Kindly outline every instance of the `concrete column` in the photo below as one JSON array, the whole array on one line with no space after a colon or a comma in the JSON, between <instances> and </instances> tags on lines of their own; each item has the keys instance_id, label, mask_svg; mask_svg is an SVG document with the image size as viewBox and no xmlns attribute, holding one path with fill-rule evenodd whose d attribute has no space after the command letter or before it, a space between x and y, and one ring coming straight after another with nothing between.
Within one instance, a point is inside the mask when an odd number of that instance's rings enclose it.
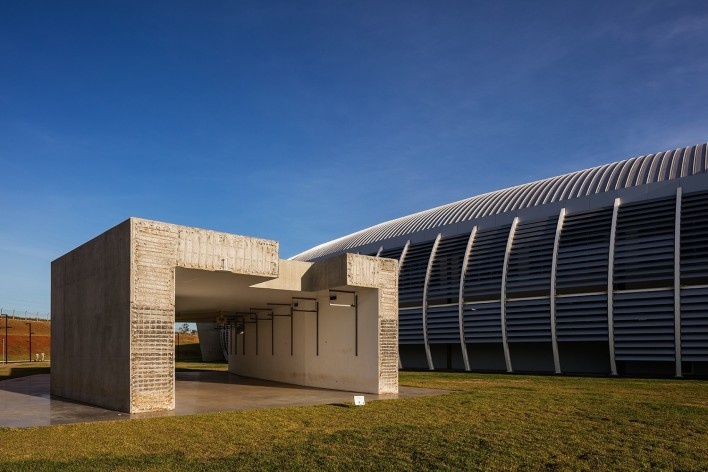
<instances>
[{"instance_id":1,"label":"concrete column","mask_svg":"<svg viewBox=\"0 0 708 472\"><path fill-rule=\"evenodd\" d=\"M202 322L200 323L196 323L199 340L202 361L207 362L216 362L225 361L224 354L221 346L219 329L214 322Z\"/></svg>"}]
</instances>

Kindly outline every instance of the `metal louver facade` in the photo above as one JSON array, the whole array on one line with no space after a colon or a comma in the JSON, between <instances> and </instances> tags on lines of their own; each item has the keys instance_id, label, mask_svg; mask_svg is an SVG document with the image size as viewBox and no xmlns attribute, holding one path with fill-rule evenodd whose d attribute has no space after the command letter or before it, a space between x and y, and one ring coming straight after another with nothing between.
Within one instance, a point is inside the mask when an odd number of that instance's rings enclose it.
<instances>
[{"instance_id":1,"label":"metal louver facade","mask_svg":"<svg viewBox=\"0 0 708 472\"><path fill-rule=\"evenodd\" d=\"M708 146L704 144L627 160L474 197L381 224L319 246L295 257L300 260L313 260L344 252L355 252L399 259L399 338L401 367L410 368L522 371L673 376L708 375Z\"/></svg>"},{"instance_id":2,"label":"metal louver facade","mask_svg":"<svg viewBox=\"0 0 708 472\"><path fill-rule=\"evenodd\" d=\"M423 323L423 294L427 267L433 245L433 241L426 241L419 244L409 246L402 258L399 276L399 344L423 344L424 340Z\"/></svg>"}]
</instances>

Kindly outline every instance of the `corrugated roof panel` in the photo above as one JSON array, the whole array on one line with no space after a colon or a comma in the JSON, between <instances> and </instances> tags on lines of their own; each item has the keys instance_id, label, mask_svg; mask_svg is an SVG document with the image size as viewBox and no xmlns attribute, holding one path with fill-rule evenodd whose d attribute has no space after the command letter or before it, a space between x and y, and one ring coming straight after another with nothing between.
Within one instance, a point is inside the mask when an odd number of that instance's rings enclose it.
<instances>
[{"instance_id":1,"label":"corrugated roof panel","mask_svg":"<svg viewBox=\"0 0 708 472\"><path fill-rule=\"evenodd\" d=\"M544 198L544 204L552 202L559 201L558 197L561 191L565 186L567 180L569 176L565 175L557 178L557 180L552 187L548 190L548 194Z\"/></svg>"},{"instance_id":2,"label":"corrugated roof panel","mask_svg":"<svg viewBox=\"0 0 708 472\"><path fill-rule=\"evenodd\" d=\"M506 189L499 192L494 192L493 198L490 202L489 209L484 213L491 214L498 214L503 212L504 205L509 199L513 198L518 187L513 187Z\"/></svg>"},{"instance_id":3,"label":"corrugated roof panel","mask_svg":"<svg viewBox=\"0 0 708 472\"><path fill-rule=\"evenodd\" d=\"M607 169L606 175L603 178L605 185L600 191L605 192L616 189L617 181L618 176L621 170L621 163L615 163Z\"/></svg>"},{"instance_id":4,"label":"corrugated roof panel","mask_svg":"<svg viewBox=\"0 0 708 472\"><path fill-rule=\"evenodd\" d=\"M470 200L465 201L465 210L462 214L462 216L457 222L470 220L478 218L478 215L482 213L482 208L489 202L493 200L493 196L492 193L486 193L474 198L475 202L475 205L470 204Z\"/></svg>"},{"instance_id":5,"label":"corrugated roof panel","mask_svg":"<svg viewBox=\"0 0 708 472\"><path fill-rule=\"evenodd\" d=\"M632 181L631 186L636 186L640 184L640 182L646 181L647 173L651 163L651 159L646 156L641 158L641 163Z\"/></svg>"},{"instance_id":6,"label":"corrugated roof panel","mask_svg":"<svg viewBox=\"0 0 708 472\"><path fill-rule=\"evenodd\" d=\"M514 190L510 196L502 201L500 201L500 209L497 213L505 213L511 210L511 209L518 208L518 203L523 195L523 192L526 187L515 187Z\"/></svg>"},{"instance_id":7,"label":"corrugated roof panel","mask_svg":"<svg viewBox=\"0 0 708 472\"><path fill-rule=\"evenodd\" d=\"M431 219L428 224L432 226L429 227L438 227L443 226L449 224L449 219L450 221L452 215L456 208L455 205L448 205L446 209L441 212L434 214L434 218Z\"/></svg>"},{"instance_id":8,"label":"corrugated roof panel","mask_svg":"<svg viewBox=\"0 0 708 472\"><path fill-rule=\"evenodd\" d=\"M641 168L643 164L646 159L646 155L641 157L637 158L634 162L629 168L625 178L622 187L624 188L636 186L635 182L639 174Z\"/></svg>"},{"instance_id":9,"label":"corrugated roof panel","mask_svg":"<svg viewBox=\"0 0 708 472\"><path fill-rule=\"evenodd\" d=\"M647 175L646 183L658 182L660 178L662 162L661 155L657 154L653 154L648 156L648 158L651 162L649 171ZM642 181L638 184L641 185Z\"/></svg>"},{"instance_id":10,"label":"corrugated roof panel","mask_svg":"<svg viewBox=\"0 0 708 472\"><path fill-rule=\"evenodd\" d=\"M631 187L704 173L708 170L708 154L705 143L697 146L642 156L577 172L488 193L389 221L321 245L294 257L299 260L311 260L367 244L438 227L554 202Z\"/></svg>"},{"instance_id":11,"label":"corrugated roof panel","mask_svg":"<svg viewBox=\"0 0 708 472\"><path fill-rule=\"evenodd\" d=\"M533 186L527 186L523 193L523 195L519 203L519 208L527 208L532 205L534 199L535 189Z\"/></svg>"},{"instance_id":12,"label":"corrugated roof panel","mask_svg":"<svg viewBox=\"0 0 708 472\"><path fill-rule=\"evenodd\" d=\"M680 177L685 177L689 175L692 168L693 154L696 149L686 149L682 154L681 173Z\"/></svg>"},{"instance_id":13,"label":"corrugated roof panel","mask_svg":"<svg viewBox=\"0 0 708 472\"><path fill-rule=\"evenodd\" d=\"M464 201L460 201L462 202L453 203L452 205L454 208L454 212L451 214L449 223L452 224L456 223L461 220L460 219L464 213L465 207Z\"/></svg>"},{"instance_id":14,"label":"corrugated roof panel","mask_svg":"<svg viewBox=\"0 0 708 472\"><path fill-rule=\"evenodd\" d=\"M480 199L479 206L474 205L470 205L469 211L472 213L471 217L475 218L479 218L488 213L489 209L494 204L497 192L496 192L486 194L483 199ZM464 221L468 220L470 217L468 217L463 220Z\"/></svg>"},{"instance_id":15,"label":"corrugated roof panel","mask_svg":"<svg viewBox=\"0 0 708 472\"><path fill-rule=\"evenodd\" d=\"M704 144L698 146L696 151L697 155L697 165L694 169L694 174L705 173L708 169L708 145ZM698 155L700 150L700 157Z\"/></svg>"},{"instance_id":16,"label":"corrugated roof panel","mask_svg":"<svg viewBox=\"0 0 708 472\"><path fill-rule=\"evenodd\" d=\"M426 217L421 219L418 223L416 227L415 231L419 231L433 227L437 227L441 225L437 225L431 224L438 219L444 219L444 215L450 210L446 207L442 207L440 211L435 212L431 210Z\"/></svg>"},{"instance_id":17,"label":"corrugated roof panel","mask_svg":"<svg viewBox=\"0 0 708 472\"><path fill-rule=\"evenodd\" d=\"M594 192L594 189L598 188L598 184L604 173L605 169L607 165L592 169L585 175L584 180L582 194L586 196Z\"/></svg>"},{"instance_id":18,"label":"corrugated roof panel","mask_svg":"<svg viewBox=\"0 0 708 472\"><path fill-rule=\"evenodd\" d=\"M582 177L586 174L580 173L574 173L563 188L559 198L560 202L568 199L577 197L577 192L581 182L582 182Z\"/></svg>"},{"instance_id":19,"label":"corrugated roof panel","mask_svg":"<svg viewBox=\"0 0 708 472\"><path fill-rule=\"evenodd\" d=\"M663 181L668 179L671 166L671 159L665 156L670 156L669 152L665 152L660 154L662 155L656 157L660 160L659 173L657 177L657 181Z\"/></svg>"}]
</instances>

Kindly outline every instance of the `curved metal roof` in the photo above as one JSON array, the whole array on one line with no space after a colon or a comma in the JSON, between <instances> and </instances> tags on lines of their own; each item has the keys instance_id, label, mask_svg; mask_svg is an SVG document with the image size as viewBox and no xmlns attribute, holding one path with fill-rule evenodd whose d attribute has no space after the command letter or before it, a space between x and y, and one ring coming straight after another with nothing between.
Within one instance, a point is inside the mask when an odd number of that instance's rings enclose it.
<instances>
[{"instance_id":1,"label":"curved metal roof","mask_svg":"<svg viewBox=\"0 0 708 472\"><path fill-rule=\"evenodd\" d=\"M560 201L699 174L708 172L708 143L629 159L480 195L385 222L315 247L292 258L298 260L311 260L371 243L448 225Z\"/></svg>"}]
</instances>

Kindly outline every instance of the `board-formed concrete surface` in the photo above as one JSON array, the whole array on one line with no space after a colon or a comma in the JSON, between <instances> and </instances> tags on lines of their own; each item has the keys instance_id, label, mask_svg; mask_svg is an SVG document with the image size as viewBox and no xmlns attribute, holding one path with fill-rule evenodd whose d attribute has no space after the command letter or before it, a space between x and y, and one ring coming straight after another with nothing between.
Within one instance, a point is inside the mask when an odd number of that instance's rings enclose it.
<instances>
[{"instance_id":1,"label":"board-formed concrete surface","mask_svg":"<svg viewBox=\"0 0 708 472\"><path fill-rule=\"evenodd\" d=\"M52 262L52 361L51 394L127 413L140 413L175 409L174 321L217 321L229 330L229 371L236 374L299 385L379 394L398 392L398 263L394 260L347 253L313 263L278 259L278 242L135 218L131 218ZM352 298L343 305L335 299L339 296Z\"/></svg>"},{"instance_id":2,"label":"board-formed concrete surface","mask_svg":"<svg viewBox=\"0 0 708 472\"><path fill-rule=\"evenodd\" d=\"M445 394L449 391L407 387L401 387L398 394L372 395L359 392L350 392L304 387L242 377L224 372L176 372L176 409L168 411L134 414L128 414L51 396L49 392L49 374L41 374L0 381L0 427L25 427L101 421L108 421L169 416L183 416L203 413L298 406L337 404L352 404L354 395L365 395L366 401L383 400Z\"/></svg>"}]
</instances>

